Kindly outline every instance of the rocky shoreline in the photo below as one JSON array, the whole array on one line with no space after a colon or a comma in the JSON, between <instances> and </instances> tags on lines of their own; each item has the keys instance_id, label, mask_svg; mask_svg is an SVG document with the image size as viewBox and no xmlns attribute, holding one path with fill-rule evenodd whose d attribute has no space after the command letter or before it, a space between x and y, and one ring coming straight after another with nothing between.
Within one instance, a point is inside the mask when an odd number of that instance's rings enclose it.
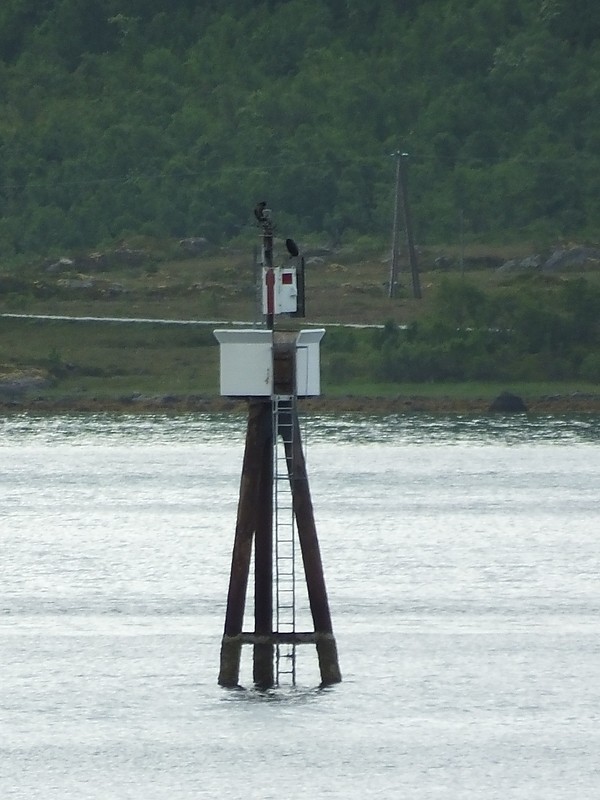
<instances>
[{"instance_id":1,"label":"rocky shoreline","mask_svg":"<svg viewBox=\"0 0 600 800\"><path fill-rule=\"evenodd\" d=\"M247 404L244 398L227 398L210 395L123 396L111 398L79 397L73 396L51 397L41 395L34 397L22 397L0 398L0 414L56 414L81 413L177 414L205 412L218 413L229 412L244 413ZM349 395L342 396L323 396L299 400L301 412L312 414L341 414L348 413L371 414L476 414L494 413L489 398L433 397L401 395L393 397L376 397ZM568 395L547 395L535 397L522 397L527 413L547 415L600 414L600 395L576 392Z\"/></svg>"}]
</instances>

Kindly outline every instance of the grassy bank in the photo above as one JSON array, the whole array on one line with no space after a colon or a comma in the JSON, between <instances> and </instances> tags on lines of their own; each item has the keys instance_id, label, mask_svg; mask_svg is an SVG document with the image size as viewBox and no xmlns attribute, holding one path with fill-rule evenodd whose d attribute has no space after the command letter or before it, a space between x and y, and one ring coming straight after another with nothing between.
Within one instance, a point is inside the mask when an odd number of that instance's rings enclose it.
<instances>
[{"instance_id":1,"label":"grassy bank","mask_svg":"<svg viewBox=\"0 0 600 800\"><path fill-rule=\"evenodd\" d=\"M212 334L215 324L182 325L96 321L42 320L0 317L0 400L5 408L77 408L162 407L190 409L224 404L218 397L218 346ZM437 250L425 255L422 276L423 300L413 299L408 281L402 279L397 298L387 297L387 262L379 258L357 258L341 253L309 265L307 279L307 316L300 325L321 324L330 328L321 345L323 399L306 403L311 408L394 410L484 410L498 393L507 389L522 396L531 408L542 410L600 411L599 384L582 380L541 381L523 376L517 380L409 383L392 380L374 382L368 368L376 350L372 330L342 332L334 324L406 325L428 318L449 272L434 269ZM207 258L159 260L148 257L131 264L114 264L102 273L82 272L82 265L67 264L48 272L48 266L32 264L0 275L0 313L183 320L239 320L251 325L258 319L252 260L239 252ZM499 273L492 267L514 251L474 251L468 255L467 275L454 274L490 297L516 285L523 277ZM585 273L595 286L600 282L600 273ZM552 279L555 284L580 277L571 275ZM298 327L292 320L281 323Z\"/></svg>"},{"instance_id":2,"label":"grassy bank","mask_svg":"<svg viewBox=\"0 0 600 800\"><path fill-rule=\"evenodd\" d=\"M10 362L1 365L5 380L11 375L25 374L33 368L46 379L29 393L55 400L63 397L111 399L127 396L159 397L169 395L217 396L219 389L219 349L213 334L213 325L177 326L147 323L134 325L115 322L40 320L0 318L0 336L3 350L11 354ZM387 402L396 398L425 398L432 403L456 402L477 400L488 403L503 390L509 389L530 401L556 395L565 397L600 394L598 385L582 382L490 382L474 381L455 383L370 382L355 380L336 381L331 372L329 345L332 339L325 335L322 344L322 389L324 395L340 403L351 397L383 399Z\"/></svg>"}]
</instances>

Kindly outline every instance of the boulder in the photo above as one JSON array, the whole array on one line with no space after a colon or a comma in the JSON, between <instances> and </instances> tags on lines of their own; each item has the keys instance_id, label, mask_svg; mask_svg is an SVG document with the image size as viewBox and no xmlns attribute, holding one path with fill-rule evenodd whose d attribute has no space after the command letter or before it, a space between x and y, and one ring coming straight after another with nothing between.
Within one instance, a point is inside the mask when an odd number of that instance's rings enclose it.
<instances>
[{"instance_id":1,"label":"boulder","mask_svg":"<svg viewBox=\"0 0 600 800\"><path fill-rule=\"evenodd\" d=\"M51 273L57 273L71 270L75 268L75 262L72 258L62 257L57 260L45 265L45 271Z\"/></svg>"},{"instance_id":2,"label":"boulder","mask_svg":"<svg viewBox=\"0 0 600 800\"><path fill-rule=\"evenodd\" d=\"M527 413L528 410L523 400L520 396L514 394L507 391L503 391L493 400L489 407L488 411L492 413Z\"/></svg>"},{"instance_id":3,"label":"boulder","mask_svg":"<svg viewBox=\"0 0 600 800\"><path fill-rule=\"evenodd\" d=\"M47 387L50 383L48 376L39 371L32 371L30 372L16 372L3 375L0 375L0 398L14 398L22 396L29 392L38 390Z\"/></svg>"},{"instance_id":4,"label":"boulder","mask_svg":"<svg viewBox=\"0 0 600 800\"><path fill-rule=\"evenodd\" d=\"M541 268L543 260L541 255L535 254L522 259L512 259L505 262L498 268L497 272L516 272L529 271L527 272L537 271Z\"/></svg>"},{"instance_id":5,"label":"boulder","mask_svg":"<svg viewBox=\"0 0 600 800\"><path fill-rule=\"evenodd\" d=\"M553 252L543 265L543 272L554 272L563 271L571 269L580 270L592 267L596 267L600 266L600 249L582 246L577 246L566 249L563 249Z\"/></svg>"}]
</instances>

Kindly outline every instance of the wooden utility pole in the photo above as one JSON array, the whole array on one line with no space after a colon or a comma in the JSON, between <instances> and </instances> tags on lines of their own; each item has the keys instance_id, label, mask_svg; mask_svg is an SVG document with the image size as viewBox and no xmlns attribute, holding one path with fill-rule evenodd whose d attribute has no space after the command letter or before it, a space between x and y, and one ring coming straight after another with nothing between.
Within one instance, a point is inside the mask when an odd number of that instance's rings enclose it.
<instances>
[{"instance_id":1,"label":"wooden utility pole","mask_svg":"<svg viewBox=\"0 0 600 800\"><path fill-rule=\"evenodd\" d=\"M411 269L413 289L413 296L417 299L421 299L422 295L421 292L417 258L414 243L411 214L408 200L407 177L408 153L400 153L398 160L398 173L401 192L402 205L405 224L405 228L409 258Z\"/></svg>"},{"instance_id":2,"label":"wooden utility pole","mask_svg":"<svg viewBox=\"0 0 600 800\"><path fill-rule=\"evenodd\" d=\"M390 267L388 294L389 299L395 297L396 293L396 288L399 270L399 255L400 249L399 245L400 233L401 191L401 155L400 151L396 151L393 155L396 159L396 170L395 193L394 209L393 228L392 255Z\"/></svg>"}]
</instances>

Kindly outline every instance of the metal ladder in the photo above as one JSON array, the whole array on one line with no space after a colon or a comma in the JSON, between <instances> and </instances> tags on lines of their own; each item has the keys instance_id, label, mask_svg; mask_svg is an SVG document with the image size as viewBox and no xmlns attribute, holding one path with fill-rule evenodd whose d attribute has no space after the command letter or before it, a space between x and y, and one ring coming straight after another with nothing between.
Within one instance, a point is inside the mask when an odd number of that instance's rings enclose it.
<instances>
[{"instance_id":1,"label":"metal ladder","mask_svg":"<svg viewBox=\"0 0 600 800\"><path fill-rule=\"evenodd\" d=\"M273 474L274 555L275 577L274 597L275 627L277 633L296 633L296 577L295 572L296 550L296 529L292 494L289 476L287 451L293 460L294 428L296 418L295 399L294 395L277 395L272 398L273 410L273 463L274 467ZM277 686L286 678L295 686L296 676L296 644L278 644L275 651L275 677Z\"/></svg>"}]
</instances>

